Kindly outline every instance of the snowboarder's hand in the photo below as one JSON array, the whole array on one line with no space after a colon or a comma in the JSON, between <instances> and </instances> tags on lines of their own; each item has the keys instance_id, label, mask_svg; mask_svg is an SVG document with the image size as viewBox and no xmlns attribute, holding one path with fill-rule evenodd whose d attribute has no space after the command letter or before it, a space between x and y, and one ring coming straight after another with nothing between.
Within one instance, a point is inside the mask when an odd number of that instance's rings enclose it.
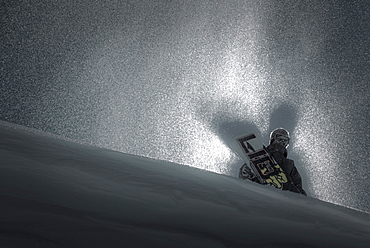
<instances>
[{"instance_id":1,"label":"snowboarder's hand","mask_svg":"<svg viewBox=\"0 0 370 248\"><path fill-rule=\"evenodd\" d=\"M241 167L239 177L243 179L246 179L254 181L255 178L256 180L256 175L255 175L247 164L245 164Z\"/></svg>"}]
</instances>

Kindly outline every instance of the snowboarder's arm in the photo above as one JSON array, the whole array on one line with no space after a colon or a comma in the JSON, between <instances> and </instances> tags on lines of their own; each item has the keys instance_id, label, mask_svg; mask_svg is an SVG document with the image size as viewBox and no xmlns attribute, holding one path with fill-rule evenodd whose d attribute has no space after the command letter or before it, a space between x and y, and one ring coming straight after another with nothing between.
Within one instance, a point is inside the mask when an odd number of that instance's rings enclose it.
<instances>
[{"instance_id":1,"label":"snowboarder's arm","mask_svg":"<svg viewBox=\"0 0 370 248\"><path fill-rule=\"evenodd\" d=\"M294 185L297 187L302 194L307 195L303 188L302 184L302 180L300 175L298 171L294 165L294 161L293 164L293 168L292 168L290 176Z\"/></svg>"}]
</instances>

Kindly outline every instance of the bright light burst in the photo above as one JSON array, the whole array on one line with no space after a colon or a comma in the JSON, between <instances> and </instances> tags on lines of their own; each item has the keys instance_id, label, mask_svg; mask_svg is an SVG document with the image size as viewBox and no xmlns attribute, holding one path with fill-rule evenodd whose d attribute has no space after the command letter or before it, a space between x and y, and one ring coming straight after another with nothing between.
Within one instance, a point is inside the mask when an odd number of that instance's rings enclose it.
<instances>
[{"instance_id":1,"label":"bright light burst","mask_svg":"<svg viewBox=\"0 0 370 248\"><path fill-rule=\"evenodd\" d=\"M127 153L186 164L228 175L230 164L239 162L220 136L221 129L238 124L243 127L248 123L261 133L264 139L272 129L281 126L287 127L294 137L293 152L298 150L297 165L300 172L306 172L310 193L318 198L346 205L356 205L368 210L369 200L368 194L370 171L362 169L369 164L369 72L367 48L368 44L366 17L361 4L348 4L348 12L345 5L322 3L311 6L303 1L287 4L282 1L135 1L110 1L103 9L100 1L93 1L81 9L61 3L47 4L42 8L31 8L25 3L11 7L16 18L4 18L4 66L1 93L1 119L43 130L84 142ZM336 32L344 28L351 32L350 38L345 32ZM70 18L78 11L78 18Z\"/></svg>"}]
</instances>

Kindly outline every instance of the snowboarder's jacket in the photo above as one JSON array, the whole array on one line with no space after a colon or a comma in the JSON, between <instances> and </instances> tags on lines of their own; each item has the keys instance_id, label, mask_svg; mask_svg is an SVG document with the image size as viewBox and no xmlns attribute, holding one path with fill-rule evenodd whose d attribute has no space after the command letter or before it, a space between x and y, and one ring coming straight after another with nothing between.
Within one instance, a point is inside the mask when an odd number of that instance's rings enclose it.
<instances>
[{"instance_id":1,"label":"snowboarder's jacket","mask_svg":"<svg viewBox=\"0 0 370 248\"><path fill-rule=\"evenodd\" d=\"M276 144L272 144L272 145L267 146L266 150L276 161L282 168L285 172L286 173L288 178L292 183L293 184L287 184L283 189L283 190L287 190L299 193L306 195L306 192L303 190L302 185L302 180L300 175L297 169L294 164L293 160L287 158L287 152L286 148L280 145Z\"/></svg>"}]
</instances>

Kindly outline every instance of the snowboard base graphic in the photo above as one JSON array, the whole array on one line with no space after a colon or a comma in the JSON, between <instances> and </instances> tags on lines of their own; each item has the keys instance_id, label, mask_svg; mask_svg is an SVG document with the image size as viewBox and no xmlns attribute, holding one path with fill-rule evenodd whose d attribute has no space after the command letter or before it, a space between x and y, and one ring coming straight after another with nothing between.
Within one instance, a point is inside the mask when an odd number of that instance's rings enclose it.
<instances>
[{"instance_id":1,"label":"snowboard base graphic","mask_svg":"<svg viewBox=\"0 0 370 248\"><path fill-rule=\"evenodd\" d=\"M276 162L267 152L262 142L252 133L252 134L243 135L235 138L232 146L234 150L243 160L247 164L249 164L251 169L257 177L260 183L265 184L270 184L276 187L276 188L283 189L285 184L289 184L290 183L286 175L281 167Z\"/></svg>"}]
</instances>

